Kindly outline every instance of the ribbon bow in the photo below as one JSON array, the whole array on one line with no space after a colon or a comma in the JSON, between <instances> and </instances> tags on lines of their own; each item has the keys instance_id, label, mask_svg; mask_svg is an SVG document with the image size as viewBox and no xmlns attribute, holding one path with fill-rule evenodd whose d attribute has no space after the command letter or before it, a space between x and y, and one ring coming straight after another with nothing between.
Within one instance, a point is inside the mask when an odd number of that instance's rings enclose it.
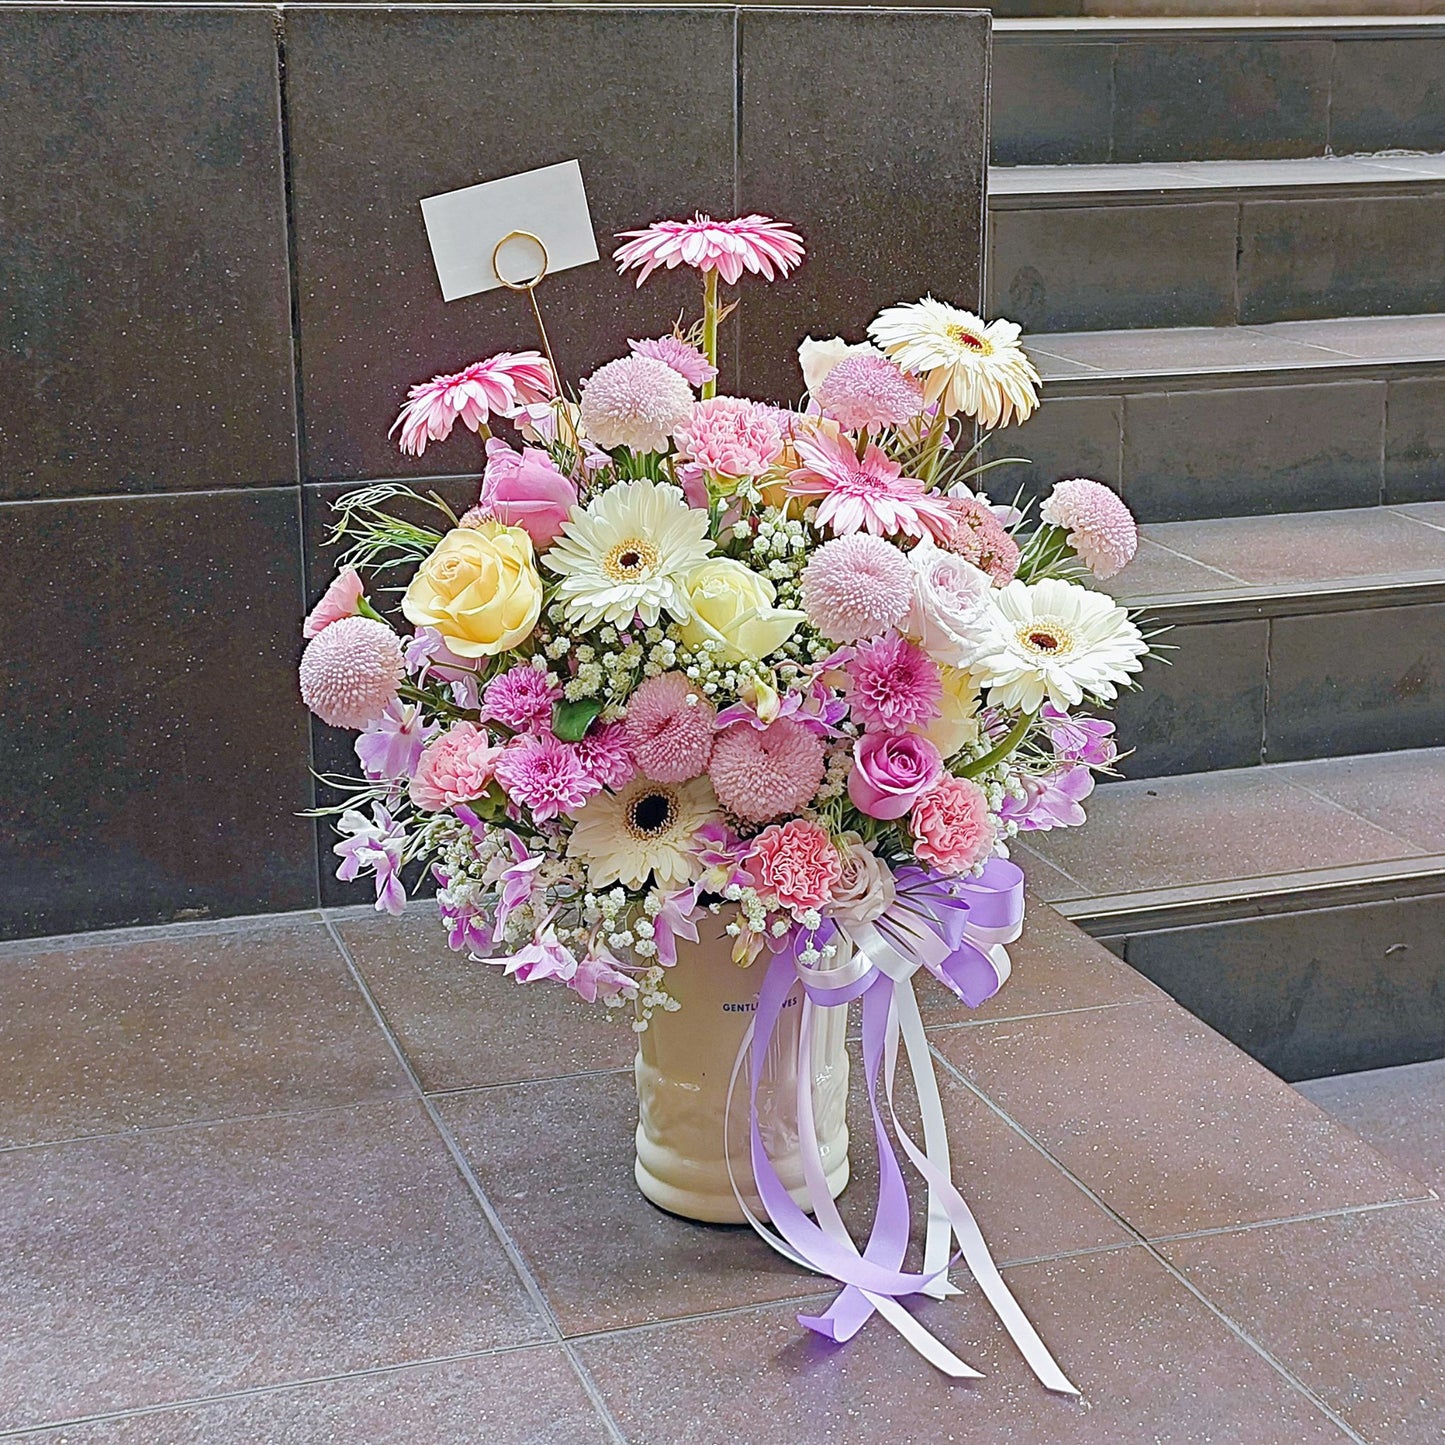
<instances>
[{"instance_id":1,"label":"ribbon bow","mask_svg":"<svg viewBox=\"0 0 1445 1445\"><path fill-rule=\"evenodd\" d=\"M800 1267L830 1276L845 1286L824 1314L798 1317L802 1325L840 1343L852 1338L876 1310L925 1358L953 1379L981 1377L903 1308L900 1298L914 1293L942 1299L960 1292L947 1278L949 1267L961 1257L1034 1373L1050 1390L1077 1395L1000 1276L970 1208L952 1182L947 1134L937 1081L912 982L913 973L924 968L971 1008L995 994L1010 974L1006 944L1018 939L1023 919L1023 878L1016 864L995 858L977 879L950 879L911 865L897 871L895 900L874 921L849 928L827 919L815 934L796 929L765 971L754 1017L737 1055L728 1094L728 1114L742 1068L749 1067L750 1152L755 1184L772 1228L754 1215L733 1176L734 1193L747 1220L771 1247ZM861 997L865 1079L879 1157L878 1199L871 1234L861 1253L845 1228L827 1184L813 1117L813 1042L815 1009L844 1006ZM808 1212L795 1203L767 1155L756 1108L764 1061L785 1002L799 984L803 990L797 1076L797 1116ZM880 1071L890 1120L899 1143L928 1186L923 1272L903 1272L911 1221L904 1177L879 1108ZM920 1149L899 1122L893 1100L900 1042L912 1074L923 1121L924 1146ZM831 942L836 954L823 968L802 960Z\"/></svg>"}]
</instances>

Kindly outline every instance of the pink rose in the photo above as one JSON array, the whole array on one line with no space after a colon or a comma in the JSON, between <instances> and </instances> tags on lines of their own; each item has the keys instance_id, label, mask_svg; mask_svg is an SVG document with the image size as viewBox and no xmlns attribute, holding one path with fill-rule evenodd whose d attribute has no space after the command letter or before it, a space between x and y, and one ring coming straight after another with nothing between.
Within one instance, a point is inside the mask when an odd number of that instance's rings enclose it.
<instances>
[{"instance_id":1,"label":"pink rose","mask_svg":"<svg viewBox=\"0 0 1445 1445\"><path fill-rule=\"evenodd\" d=\"M919 798L913 808L910 824L914 837L914 852L921 861L932 864L941 874L955 875L967 872L991 856L996 836L996 825L988 810L986 795L977 784L967 779L945 776Z\"/></svg>"},{"instance_id":2,"label":"pink rose","mask_svg":"<svg viewBox=\"0 0 1445 1445\"><path fill-rule=\"evenodd\" d=\"M937 781L942 771L942 758L937 748L924 737L912 734L875 733L865 733L854 745L854 764L848 779L848 793L854 805L867 815L882 820L894 820L906 814L917 798Z\"/></svg>"},{"instance_id":3,"label":"pink rose","mask_svg":"<svg viewBox=\"0 0 1445 1445\"><path fill-rule=\"evenodd\" d=\"M539 550L549 546L556 539L578 499L577 487L554 466L546 451L526 446L520 455L499 439L491 438L486 443L487 460L478 506L506 525L519 527L526 531Z\"/></svg>"},{"instance_id":4,"label":"pink rose","mask_svg":"<svg viewBox=\"0 0 1445 1445\"><path fill-rule=\"evenodd\" d=\"M823 907L831 898L833 889L841 879L842 867L838 853L825 830L815 823L794 818L786 824L770 826L757 836L745 860L750 864L758 891L766 897L775 898L779 905L794 912Z\"/></svg>"},{"instance_id":5,"label":"pink rose","mask_svg":"<svg viewBox=\"0 0 1445 1445\"><path fill-rule=\"evenodd\" d=\"M364 584L353 566L347 565L334 578L326 592L306 619L303 626L303 638L312 639L331 624L344 618L359 615L359 601L363 594Z\"/></svg>"},{"instance_id":6,"label":"pink rose","mask_svg":"<svg viewBox=\"0 0 1445 1445\"><path fill-rule=\"evenodd\" d=\"M459 722L423 751L410 787L410 796L416 806L424 811L435 812L481 797L492 780L496 761L502 749L493 745L487 732L468 722Z\"/></svg>"}]
</instances>

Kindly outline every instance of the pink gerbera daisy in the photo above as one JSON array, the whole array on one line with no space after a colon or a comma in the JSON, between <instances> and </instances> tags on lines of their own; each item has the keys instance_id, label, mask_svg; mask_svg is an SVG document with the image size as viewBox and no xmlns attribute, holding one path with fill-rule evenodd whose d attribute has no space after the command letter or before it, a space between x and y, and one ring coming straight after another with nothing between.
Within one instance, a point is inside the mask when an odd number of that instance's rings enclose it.
<instances>
[{"instance_id":1,"label":"pink gerbera daisy","mask_svg":"<svg viewBox=\"0 0 1445 1445\"><path fill-rule=\"evenodd\" d=\"M388 435L401 431L400 449L406 454L421 456L429 442L446 440L458 419L474 433L494 414L511 416L524 406L548 400L555 394L555 385L549 362L536 350L515 353L505 352L472 364L459 373L438 375L409 389L408 399Z\"/></svg>"},{"instance_id":2,"label":"pink gerbera daisy","mask_svg":"<svg viewBox=\"0 0 1445 1445\"><path fill-rule=\"evenodd\" d=\"M790 494L818 498L818 521L842 537L865 529L880 537L900 532L918 538L931 534L939 542L951 534L953 523L943 499L926 493L922 480L903 476L901 467L875 445L868 444L861 459L846 438L817 431L796 436L794 444L802 465L790 472Z\"/></svg>"},{"instance_id":3,"label":"pink gerbera daisy","mask_svg":"<svg viewBox=\"0 0 1445 1445\"><path fill-rule=\"evenodd\" d=\"M661 361L679 374L690 386L699 387L718 376L718 370L701 351L675 336L644 340L629 340L629 348L633 354Z\"/></svg>"},{"instance_id":4,"label":"pink gerbera daisy","mask_svg":"<svg viewBox=\"0 0 1445 1445\"><path fill-rule=\"evenodd\" d=\"M728 221L715 221L699 212L690 220L663 220L641 230L619 233L625 243L613 253L620 272L639 267L638 287L660 266L672 269L684 264L701 272L716 271L726 284L735 285L745 270L770 280L786 277L804 258L802 238L784 224L757 213Z\"/></svg>"}]
</instances>

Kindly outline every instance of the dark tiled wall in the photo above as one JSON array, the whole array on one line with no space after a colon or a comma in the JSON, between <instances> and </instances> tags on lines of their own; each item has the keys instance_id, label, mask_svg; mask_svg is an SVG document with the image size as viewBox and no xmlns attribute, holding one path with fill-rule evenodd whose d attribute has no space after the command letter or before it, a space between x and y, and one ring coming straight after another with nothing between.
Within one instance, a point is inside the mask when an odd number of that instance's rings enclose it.
<instances>
[{"instance_id":1,"label":"dark tiled wall","mask_svg":"<svg viewBox=\"0 0 1445 1445\"><path fill-rule=\"evenodd\" d=\"M748 291L749 384L783 397L797 390L791 353L801 332L858 334L879 303L926 289L977 305L988 86L988 15L963 9L742 12L726 7L454 6L421 9L0 6L0 527L12 578L0 636L0 937L312 905L340 898L313 826L296 815L313 800L309 769L343 761L345 740L309 727L293 687L300 611L322 583L324 505L341 483L443 470L463 493L478 460L464 440L411 465L385 436L409 382L532 338L523 302L501 295L442 305L417 204L420 196L574 156L580 158L601 243L620 227L690 210L771 210L802 225L816 258L785 288ZM665 330L695 288L676 274L638 291L604 265L555 277L545 297L562 368L574 379L634 336Z\"/></svg>"}]
</instances>

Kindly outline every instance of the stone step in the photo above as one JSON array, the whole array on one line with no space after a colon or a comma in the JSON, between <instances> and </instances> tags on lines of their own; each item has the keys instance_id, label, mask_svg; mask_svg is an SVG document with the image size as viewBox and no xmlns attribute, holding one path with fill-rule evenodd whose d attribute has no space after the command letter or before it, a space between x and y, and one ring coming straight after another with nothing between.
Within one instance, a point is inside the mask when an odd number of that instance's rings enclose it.
<instances>
[{"instance_id":1,"label":"stone step","mask_svg":"<svg viewBox=\"0 0 1445 1445\"><path fill-rule=\"evenodd\" d=\"M1445 1058L1437 1060L1313 1080L1298 1084L1298 1091L1387 1157L1441 1193L1445 1193Z\"/></svg>"},{"instance_id":2,"label":"stone step","mask_svg":"<svg viewBox=\"0 0 1445 1445\"><path fill-rule=\"evenodd\" d=\"M1445 311L1445 155L1374 155L1348 158L1004 167L994 166L989 173L988 307L1031 330L1052 331L1148 327L1221 326L1340 316Z\"/></svg>"},{"instance_id":3,"label":"stone step","mask_svg":"<svg viewBox=\"0 0 1445 1445\"><path fill-rule=\"evenodd\" d=\"M1091 476L1117 487L1142 521L1174 521L1445 499L1445 315L1347 318L1254 326L1025 335L1024 343L1044 378L1045 405L1021 428L1004 431L989 444L991 457L1028 458L1027 465L995 470L989 488L1000 496L1019 487L1035 496L1063 476Z\"/></svg>"},{"instance_id":4,"label":"stone step","mask_svg":"<svg viewBox=\"0 0 1445 1445\"><path fill-rule=\"evenodd\" d=\"M1087 828L1034 834L1016 850L1036 894L1093 934L1199 1017L1288 1080L1397 1065L1445 1056L1445 998L1438 986L1445 959L1445 747L1114 784L1094 792Z\"/></svg>"},{"instance_id":5,"label":"stone step","mask_svg":"<svg viewBox=\"0 0 1445 1445\"><path fill-rule=\"evenodd\" d=\"M1288 158L1389 150L1445 151L1445 14L1330 18L1319 14L1297 17L995 19L991 92L993 160L1002 165ZM1418 10L1423 0L1397 0Z\"/></svg>"},{"instance_id":6,"label":"stone step","mask_svg":"<svg viewBox=\"0 0 1445 1445\"><path fill-rule=\"evenodd\" d=\"M1124 693L1116 710L1120 734L1134 751L1120 766L1125 777L1135 779L1445 743L1445 502L1388 507L1145 525L1136 561L1106 587L1160 628L1168 662L1148 662L1140 689Z\"/></svg>"}]
</instances>

